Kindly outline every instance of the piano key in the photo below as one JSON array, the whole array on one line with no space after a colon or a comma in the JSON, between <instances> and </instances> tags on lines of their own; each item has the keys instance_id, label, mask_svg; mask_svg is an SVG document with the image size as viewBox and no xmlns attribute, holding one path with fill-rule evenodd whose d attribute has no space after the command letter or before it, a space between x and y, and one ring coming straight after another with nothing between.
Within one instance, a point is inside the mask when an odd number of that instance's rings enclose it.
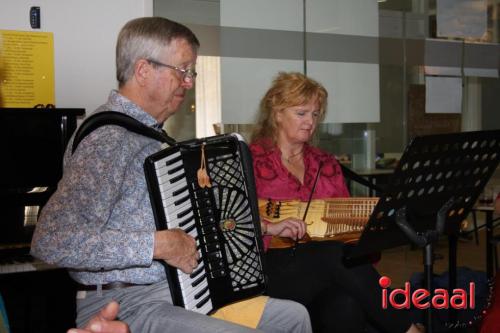
<instances>
[{"instance_id":1,"label":"piano key","mask_svg":"<svg viewBox=\"0 0 500 333\"><path fill-rule=\"evenodd\" d=\"M197 229L195 228L190 231L186 233L195 239L198 234L197 233Z\"/></svg>"},{"instance_id":2,"label":"piano key","mask_svg":"<svg viewBox=\"0 0 500 333\"><path fill-rule=\"evenodd\" d=\"M187 185L184 186L180 188L181 189L176 190L171 193L174 197L179 195L185 192L189 193L189 190Z\"/></svg>"},{"instance_id":3,"label":"piano key","mask_svg":"<svg viewBox=\"0 0 500 333\"><path fill-rule=\"evenodd\" d=\"M204 273L203 275L198 277L194 280L192 281L191 286L194 287L198 286L200 283L206 280L206 276Z\"/></svg>"},{"instance_id":4,"label":"piano key","mask_svg":"<svg viewBox=\"0 0 500 333\"><path fill-rule=\"evenodd\" d=\"M185 296L184 301L184 302L186 309L191 309L195 308L196 304L200 302L200 299L204 299L205 297L210 296L210 293L207 287L207 284L196 289L196 291L192 292ZM198 295L202 290L204 292L200 294L202 295ZM199 298L194 298L197 294Z\"/></svg>"},{"instance_id":5,"label":"piano key","mask_svg":"<svg viewBox=\"0 0 500 333\"><path fill-rule=\"evenodd\" d=\"M185 174L184 170L180 170L182 171L179 171L174 174L167 174L159 175L157 174L158 183L162 185L166 185L171 186L174 184L171 182L172 178L173 178L184 175L185 176ZM185 180L186 179L184 176L181 180L183 179Z\"/></svg>"},{"instance_id":6,"label":"piano key","mask_svg":"<svg viewBox=\"0 0 500 333\"><path fill-rule=\"evenodd\" d=\"M173 184L184 179L185 179L185 173L183 173L179 175L174 177L170 178L169 182L171 183L169 184Z\"/></svg>"},{"instance_id":7,"label":"piano key","mask_svg":"<svg viewBox=\"0 0 500 333\"><path fill-rule=\"evenodd\" d=\"M188 227L188 224L195 223L194 217L191 213L191 216L186 217L186 218L178 223L178 227L182 228L184 227Z\"/></svg>"},{"instance_id":8,"label":"piano key","mask_svg":"<svg viewBox=\"0 0 500 333\"><path fill-rule=\"evenodd\" d=\"M187 228L193 223L195 223L194 215L192 213L187 216L185 220L182 221L182 226L179 222L179 220L176 220L172 218L167 222L167 226L170 228L179 228L183 230Z\"/></svg>"},{"instance_id":9,"label":"piano key","mask_svg":"<svg viewBox=\"0 0 500 333\"><path fill-rule=\"evenodd\" d=\"M155 169L157 173L168 173L169 170L173 170L173 169L177 170L179 166L183 166L183 162L182 159L177 159L175 158L167 162L166 160L163 164L161 164L156 166Z\"/></svg>"},{"instance_id":10,"label":"piano key","mask_svg":"<svg viewBox=\"0 0 500 333\"><path fill-rule=\"evenodd\" d=\"M185 194L184 193L182 194L183 196L178 198L178 199L174 201L174 205L177 206L178 206L184 203L189 200L190 200L190 197L189 192Z\"/></svg>"},{"instance_id":11,"label":"piano key","mask_svg":"<svg viewBox=\"0 0 500 333\"><path fill-rule=\"evenodd\" d=\"M210 297L208 294L207 296L198 303L196 304L196 308L202 308L203 305L209 301Z\"/></svg>"},{"instance_id":12,"label":"piano key","mask_svg":"<svg viewBox=\"0 0 500 333\"><path fill-rule=\"evenodd\" d=\"M169 179L159 179L163 181L159 183L160 191L160 192L165 195L165 199L167 195L173 195L172 192L187 185L187 180L183 179L175 184L171 184Z\"/></svg>"},{"instance_id":13,"label":"piano key","mask_svg":"<svg viewBox=\"0 0 500 333\"><path fill-rule=\"evenodd\" d=\"M202 255L200 251L198 251L199 256L198 260L198 264L202 263L203 259L202 260Z\"/></svg>"},{"instance_id":14,"label":"piano key","mask_svg":"<svg viewBox=\"0 0 500 333\"><path fill-rule=\"evenodd\" d=\"M184 229L185 232L189 234L193 231L193 228L195 231L196 226L194 222L193 224L188 227Z\"/></svg>"},{"instance_id":15,"label":"piano key","mask_svg":"<svg viewBox=\"0 0 500 333\"><path fill-rule=\"evenodd\" d=\"M185 184L186 180L184 171L182 171L174 175L166 175L158 176L158 184L162 186L164 186L171 187L184 182ZM175 181L172 180L174 179Z\"/></svg>"},{"instance_id":16,"label":"piano key","mask_svg":"<svg viewBox=\"0 0 500 333\"><path fill-rule=\"evenodd\" d=\"M170 166L175 163L179 161L182 161L181 153L179 152L170 156L172 158L168 158L165 160L165 164L167 167Z\"/></svg>"},{"instance_id":17,"label":"piano key","mask_svg":"<svg viewBox=\"0 0 500 333\"><path fill-rule=\"evenodd\" d=\"M163 204L164 208L166 208L170 210L181 210L187 207L192 209L191 201L185 201L181 203L176 205L175 198L172 198L168 200L163 200Z\"/></svg>"},{"instance_id":18,"label":"piano key","mask_svg":"<svg viewBox=\"0 0 500 333\"><path fill-rule=\"evenodd\" d=\"M178 171L184 170L184 165L181 163L179 163L176 165L169 166L169 168L167 172L168 175L174 174L180 172Z\"/></svg>"},{"instance_id":19,"label":"piano key","mask_svg":"<svg viewBox=\"0 0 500 333\"><path fill-rule=\"evenodd\" d=\"M187 282L179 284L183 295L183 300L185 304L193 303L194 299L194 295L208 285L208 282L205 278L200 284L195 287L193 287L189 284Z\"/></svg>"},{"instance_id":20,"label":"piano key","mask_svg":"<svg viewBox=\"0 0 500 333\"><path fill-rule=\"evenodd\" d=\"M189 274L183 273L181 270L180 273L178 275L179 282L187 285L193 283L191 282L199 276L200 276L200 273L204 273L205 272L205 268L203 264L201 264L192 272L194 273Z\"/></svg>"},{"instance_id":21,"label":"piano key","mask_svg":"<svg viewBox=\"0 0 500 333\"><path fill-rule=\"evenodd\" d=\"M159 193L161 194L161 200L163 204L164 207L169 205L170 204L174 201L175 201L175 197L173 197L171 193L176 190L176 188L172 188L170 189L166 189L164 190L160 189L164 192Z\"/></svg>"},{"instance_id":22,"label":"piano key","mask_svg":"<svg viewBox=\"0 0 500 333\"><path fill-rule=\"evenodd\" d=\"M180 174L184 173L184 165L181 163L177 163L179 164L172 165L172 168L166 167L161 169L157 169L156 172L157 176L162 178L163 179L167 179L172 178Z\"/></svg>"},{"instance_id":23,"label":"piano key","mask_svg":"<svg viewBox=\"0 0 500 333\"><path fill-rule=\"evenodd\" d=\"M177 218L180 218L185 217L185 216L193 211L193 208L191 207L187 209L186 210L181 212L177 214Z\"/></svg>"},{"instance_id":24,"label":"piano key","mask_svg":"<svg viewBox=\"0 0 500 333\"><path fill-rule=\"evenodd\" d=\"M176 162L182 159L181 154L179 151L167 156L162 158L154 162L155 168L158 169L165 166Z\"/></svg>"},{"instance_id":25,"label":"piano key","mask_svg":"<svg viewBox=\"0 0 500 333\"><path fill-rule=\"evenodd\" d=\"M206 287L201 290L194 295L194 299L197 300L198 300L203 297L203 296L209 292L209 289L207 285Z\"/></svg>"},{"instance_id":26,"label":"piano key","mask_svg":"<svg viewBox=\"0 0 500 333\"><path fill-rule=\"evenodd\" d=\"M190 202L187 202L181 205L177 206L176 206L172 204L168 205L169 204L164 203L164 209L167 214L168 215L172 218L175 219L179 219L187 217L188 214L193 211L192 206L188 203ZM181 214L181 216L178 215Z\"/></svg>"},{"instance_id":27,"label":"piano key","mask_svg":"<svg viewBox=\"0 0 500 333\"><path fill-rule=\"evenodd\" d=\"M213 306L211 301L209 298L209 301L204 305L200 308L196 310L192 310L202 314L208 314L212 309L213 311Z\"/></svg>"},{"instance_id":28,"label":"piano key","mask_svg":"<svg viewBox=\"0 0 500 333\"><path fill-rule=\"evenodd\" d=\"M205 268L203 264L202 266L198 266L194 271L194 272L189 275L189 278L192 279L196 277L202 272L203 272Z\"/></svg>"},{"instance_id":29,"label":"piano key","mask_svg":"<svg viewBox=\"0 0 500 333\"><path fill-rule=\"evenodd\" d=\"M155 171L158 177L159 176L163 176L168 174L168 170L171 169L171 165L180 161L180 164L182 164L182 161L173 159L172 162L172 164L167 165L165 161L157 161L155 164Z\"/></svg>"},{"instance_id":30,"label":"piano key","mask_svg":"<svg viewBox=\"0 0 500 333\"><path fill-rule=\"evenodd\" d=\"M164 207L169 209L170 210L174 209L179 210L186 206L192 207L191 201L189 197L186 198L185 197L183 201L176 200L176 198L173 198L172 196L172 198L164 200L162 200L163 206Z\"/></svg>"}]
</instances>

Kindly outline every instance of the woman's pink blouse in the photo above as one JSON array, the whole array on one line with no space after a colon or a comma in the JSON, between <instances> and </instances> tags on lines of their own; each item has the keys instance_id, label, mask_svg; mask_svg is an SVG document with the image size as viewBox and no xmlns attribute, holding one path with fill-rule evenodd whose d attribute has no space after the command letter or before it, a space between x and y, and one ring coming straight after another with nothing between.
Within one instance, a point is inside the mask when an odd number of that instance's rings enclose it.
<instances>
[{"instance_id":1,"label":"woman's pink blouse","mask_svg":"<svg viewBox=\"0 0 500 333\"><path fill-rule=\"evenodd\" d=\"M348 197L349 193L347 188L339 165L335 158L329 154L307 144L305 145L303 154L305 167L304 183L302 184L294 175L290 173L282 163L281 152L278 147L272 144L270 140L261 140L250 145L253 161L254 174L258 199L291 200L308 201L320 164L322 165L318 181L313 195L313 199L320 199L336 197ZM271 237L264 237L264 245L267 250Z\"/></svg>"},{"instance_id":2,"label":"woman's pink blouse","mask_svg":"<svg viewBox=\"0 0 500 333\"><path fill-rule=\"evenodd\" d=\"M253 160L254 174L257 191L258 199L288 200L293 200L308 201L318 170L321 162L322 166L318 181L313 195L313 199L319 199L337 197L348 197L349 193L347 188L339 165L335 158L329 154L319 149L306 144L304 148L304 155L305 172L303 185L293 174L291 174L282 163L281 155L281 151L267 140L263 140L250 145Z\"/></svg>"}]
</instances>

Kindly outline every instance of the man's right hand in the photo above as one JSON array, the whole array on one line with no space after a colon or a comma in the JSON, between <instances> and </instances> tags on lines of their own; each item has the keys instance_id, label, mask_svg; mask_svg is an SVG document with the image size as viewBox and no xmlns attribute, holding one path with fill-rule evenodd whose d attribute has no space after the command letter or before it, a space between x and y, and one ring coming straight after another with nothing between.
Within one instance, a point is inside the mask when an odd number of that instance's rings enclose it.
<instances>
[{"instance_id":1,"label":"man's right hand","mask_svg":"<svg viewBox=\"0 0 500 333\"><path fill-rule=\"evenodd\" d=\"M154 249L153 258L165 260L170 265L178 268L186 274L190 274L198 265L199 254L196 248L196 242L193 237L190 236L180 229L172 229L168 230L164 230L155 232L154 241Z\"/></svg>"}]
</instances>

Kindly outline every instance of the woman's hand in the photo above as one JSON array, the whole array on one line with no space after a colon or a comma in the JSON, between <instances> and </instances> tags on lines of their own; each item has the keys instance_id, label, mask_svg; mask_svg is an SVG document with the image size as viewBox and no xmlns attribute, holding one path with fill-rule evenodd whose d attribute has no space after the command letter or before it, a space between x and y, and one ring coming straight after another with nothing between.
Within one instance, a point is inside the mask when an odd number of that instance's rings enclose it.
<instances>
[{"instance_id":1,"label":"woman's hand","mask_svg":"<svg viewBox=\"0 0 500 333\"><path fill-rule=\"evenodd\" d=\"M288 218L276 223L271 223L267 224L267 233L274 236L285 237L291 238L295 240L299 240L305 236L306 230L306 226L305 222L299 219L295 218Z\"/></svg>"}]
</instances>

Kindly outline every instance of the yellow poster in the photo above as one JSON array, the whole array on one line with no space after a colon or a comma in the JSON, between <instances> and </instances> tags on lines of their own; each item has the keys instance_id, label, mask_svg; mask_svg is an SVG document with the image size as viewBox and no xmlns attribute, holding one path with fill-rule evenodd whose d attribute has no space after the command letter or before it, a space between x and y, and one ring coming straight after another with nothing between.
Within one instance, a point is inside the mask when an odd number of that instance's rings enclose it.
<instances>
[{"instance_id":1,"label":"yellow poster","mask_svg":"<svg viewBox=\"0 0 500 333\"><path fill-rule=\"evenodd\" d=\"M18 107L31 108L38 104L48 105L49 104L55 105L54 76L54 56L53 33L47 32L15 31L7 30L0 30L0 107Z\"/></svg>"}]
</instances>

